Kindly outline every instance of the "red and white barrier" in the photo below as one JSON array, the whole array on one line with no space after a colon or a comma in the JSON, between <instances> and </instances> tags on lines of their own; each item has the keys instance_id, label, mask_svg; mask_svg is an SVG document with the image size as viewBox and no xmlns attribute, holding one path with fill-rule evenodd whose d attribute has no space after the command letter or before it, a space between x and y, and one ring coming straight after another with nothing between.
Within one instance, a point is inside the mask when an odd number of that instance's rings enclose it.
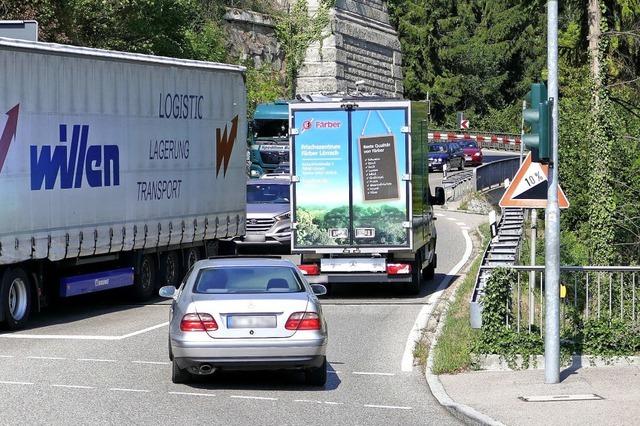
<instances>
[{"instance_id":1,"label":"red and white barrier","mask_svg":"<svg viewBox=\"0 0 640 426\"><path fill-rule=\"evenodd\" d=\"M471 140L479 143L481 147L485 145L492 147L503 145L519 146L521 142L520 137L515 135L501 134L462 133L440 131L428 132L428 140L433 141Z\"/></svg>"}]
</instances>

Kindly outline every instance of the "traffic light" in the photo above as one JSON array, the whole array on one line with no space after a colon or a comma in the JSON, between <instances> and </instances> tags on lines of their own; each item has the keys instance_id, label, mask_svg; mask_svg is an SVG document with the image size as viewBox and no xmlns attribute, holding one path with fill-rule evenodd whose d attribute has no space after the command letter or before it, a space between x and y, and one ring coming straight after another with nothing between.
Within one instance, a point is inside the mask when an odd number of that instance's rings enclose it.
<instances>
[{"instance_id":1,"label":"traffic light","mask_svg":"<svg viewBox=\"0 0 640 426\"><path fill-rule=\"evenodd\" d=\"M527 108L523 111L525 126L523 141L525 145L531 150L532 156L532 161L546 164L549 162L551 151L551 128L550 121L552 104L548 100L546 87L544 83L532 83L531 90L526 97Z\"/></svg>"}]
</instances>

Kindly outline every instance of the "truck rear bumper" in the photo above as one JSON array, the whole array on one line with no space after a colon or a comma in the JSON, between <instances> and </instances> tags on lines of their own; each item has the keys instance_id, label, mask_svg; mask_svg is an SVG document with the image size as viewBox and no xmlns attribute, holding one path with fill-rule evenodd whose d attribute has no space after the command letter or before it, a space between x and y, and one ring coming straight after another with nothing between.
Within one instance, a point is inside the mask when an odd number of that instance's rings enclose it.
<instances>
[{"instance_id":1,"label":"truck rear bumper","mask_svg":"<svg viewBox=\"0 0 640 426\"><path fill-rule=\"evenodd\" d=\"M304 276L310 284L339 284L362 283L387 283L391 284L398 283L411 283L412 279L410 274L396 275L391 275L379 273L334 273L330 274L310 275Z\"/></svg>"}]
</instances>

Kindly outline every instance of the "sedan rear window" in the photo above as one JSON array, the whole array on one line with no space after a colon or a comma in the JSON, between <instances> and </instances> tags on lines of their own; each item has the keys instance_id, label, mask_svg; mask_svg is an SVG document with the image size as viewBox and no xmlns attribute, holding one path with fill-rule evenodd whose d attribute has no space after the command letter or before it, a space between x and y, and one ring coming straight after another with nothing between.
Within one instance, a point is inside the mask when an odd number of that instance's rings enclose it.
<instances>
[{"instance_id":1,"label":"sedan rear window","mask_svg":"<svg viewBox=\"0 0 640 426\"><path fill-rule=\"evenodd\" d=\"M290 293L303 291L302 285L292 269L287 267L275 266L267 266L263 267L220 267L203 269L199 271L194 287L194 293L216 294L245 293Z\"/></svg>"},{"instance_id":2,"label":"sedan rear window","mask_svg":"<svg viewBox=\"0 0 640 426\"><path fill-rule=\"evenodd\" d=\"M446 148L444 145L434 144L430 144L429 147L429 152L446 152Z\"/></svg>"}]
</instances>

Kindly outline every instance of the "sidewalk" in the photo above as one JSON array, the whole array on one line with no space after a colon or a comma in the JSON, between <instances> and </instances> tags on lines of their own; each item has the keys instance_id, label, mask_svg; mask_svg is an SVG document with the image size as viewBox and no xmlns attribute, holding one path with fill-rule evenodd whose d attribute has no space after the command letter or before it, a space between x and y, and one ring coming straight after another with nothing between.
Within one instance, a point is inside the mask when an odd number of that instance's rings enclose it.
<instances>
[{"instance_id":1,"label":"sidewalk","mask_svg":"<svg viewBox=\"0 0 640 426\"><path fill-rule=\"evenodd\" d=\"M544 370L502 371L483 371L463 373L454 375L431 376L439 379L446 393L454 403L452 408L459 413L468 413L464 416L469 423L486 424L492 419L499 423L509 425L640 425L640 367L636 366L587 367L574 370L569 369L561 370L561 384L548 385L544 383ZM598 400L536 402L525 402L518 397L539 396L567 396L595 394L604 399ZM491 419L474 416L474 410L485 415ZM468 410L458 404L465 405L473 410Z\"/></svg>"}]
</instances>

